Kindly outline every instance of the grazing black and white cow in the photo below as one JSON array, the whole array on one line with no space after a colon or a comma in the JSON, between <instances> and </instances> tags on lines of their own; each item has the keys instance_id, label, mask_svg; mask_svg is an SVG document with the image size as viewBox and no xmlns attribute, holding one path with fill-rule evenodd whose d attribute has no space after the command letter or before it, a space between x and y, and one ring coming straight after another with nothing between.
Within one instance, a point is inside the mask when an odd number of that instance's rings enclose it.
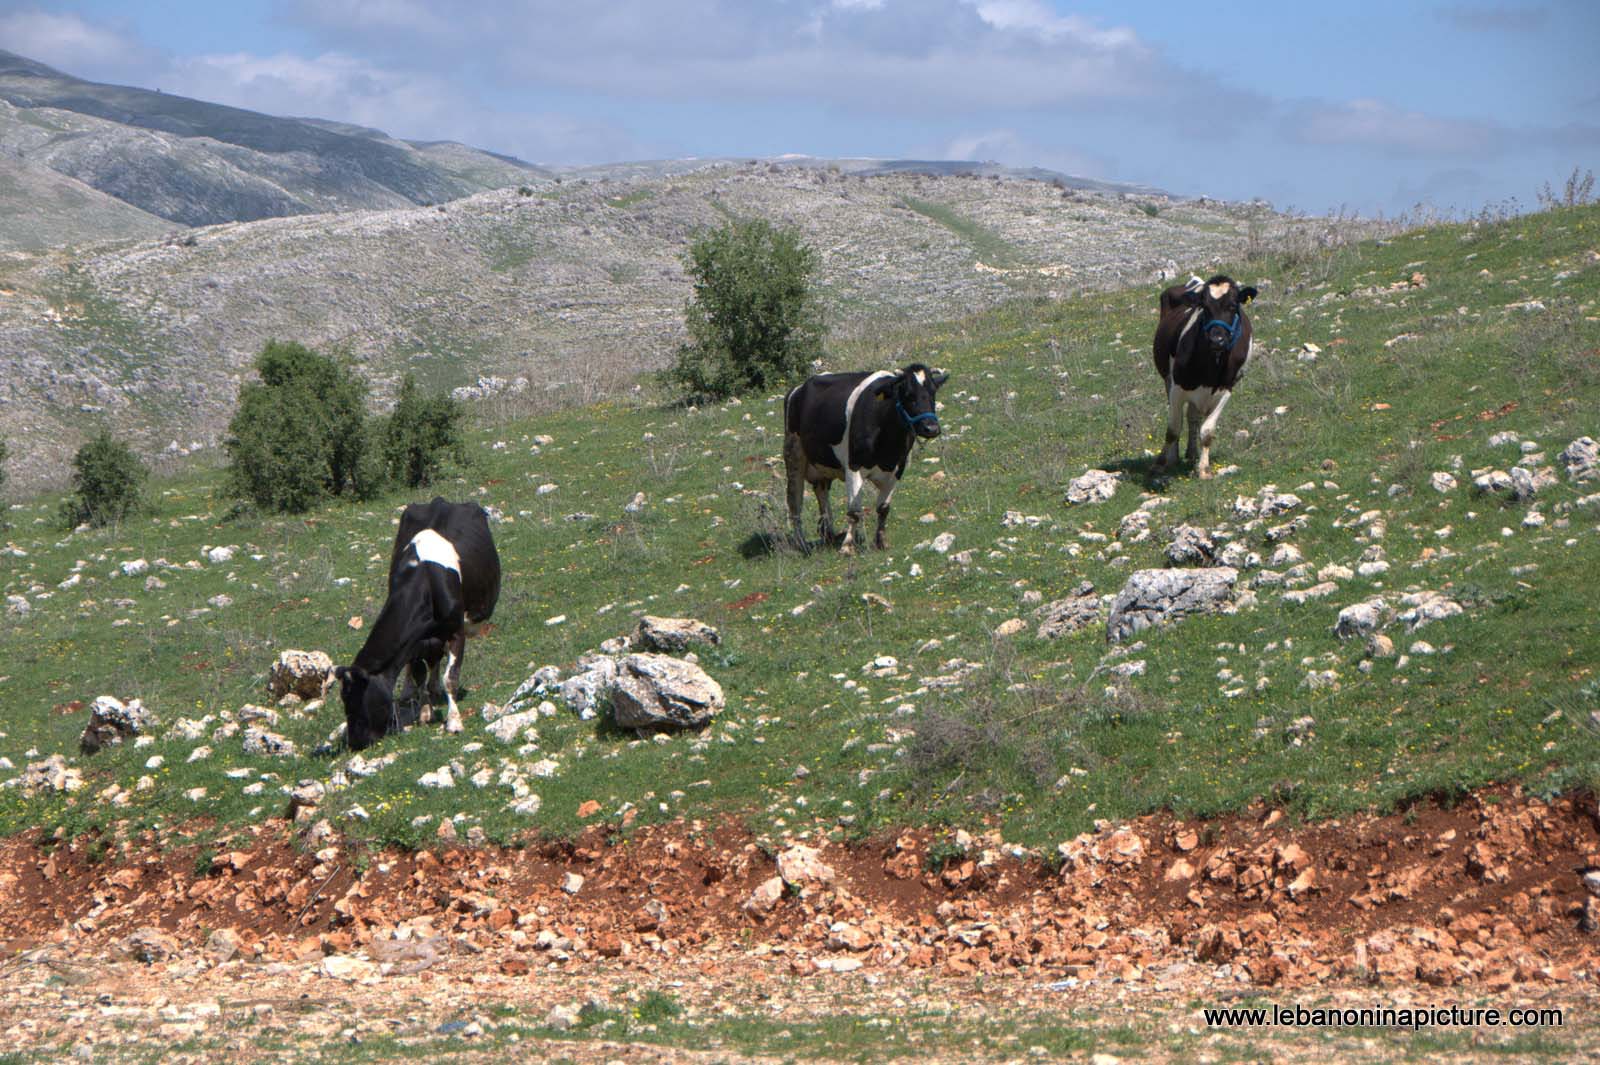
<instances>
[{"instance_id":1,"label":"grazing black and white cow","mask_svg":"<svg viewBox=\"0 0 1600 1065\"><path fill-rule=\"evenodd\" d=\"M1193 277L1188 284L1169 287L1160 296L1160 313L1153 346L1156 367L1165 384L1168 401L1168 422L1164 447L1155 467L1160 472L1176 464L1184 412L1188 414L1189 436L1186 456L1202 479L1210 479L1210 451L1218 421L1250 356L1252 337L1251 323L1241 308L1258 294L1253 286L1241 288L1229 277L1218 275L1205 282Z\"/></svg>"},{"instance_id":2,"label":"grazing black and white cow","mask_svg":"<svg viewBox=\"0 0 1600 1065\"><path fill-rule=\"evenodd\" d=\"M873 546L883 550L891 495L904 473L915 440L936 438L941 432L936 410L936 392L949 377L917 362L896 373L881 371L814 375L786 395L784 410L785 435L784 454L789 512L796 540L803 544L802 515L805 485L810 484L820 507L819 528L825 544L835 540L829 494L832 481L844 480L848 523L841 550L850 553L859 541L864 484L870 480L877 492L877 526Z\"/></svg>"},{"instance_id":3,"label":"grazing black and white cow","mask_svg":"<svg viewBox=\"0 0 1600 1065\"><path fill-rule=\"evenodd\" d=\"M417 720L419 699L410 703L403 692L398 702L393 689L401 671L406 671L412 690L427 680L430 705L442 694L448 706L446 728L454 733L462 729L455 698L466 637L492 616L499 592L502 571L484 510L475 503L451 503L436 496L430 503L410 503L402 514L390 562L388 596L352 666L336 669L346 714L346 739L351 750L361 750L385 734Z\"/></svg>"}]
</instances>

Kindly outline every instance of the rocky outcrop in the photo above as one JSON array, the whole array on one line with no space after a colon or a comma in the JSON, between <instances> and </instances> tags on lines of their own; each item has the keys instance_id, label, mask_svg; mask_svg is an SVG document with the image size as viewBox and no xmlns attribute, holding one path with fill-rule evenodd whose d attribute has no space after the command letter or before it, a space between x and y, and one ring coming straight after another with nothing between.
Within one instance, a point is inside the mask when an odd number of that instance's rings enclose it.
<instances>
[{"instance_id":1,"label":"rocky outcrop","mask_svg":"<svg viewBox=\"0 0 1600 1065\"><path fill-rule=\"evenodd\" d=\"M1192 615L1222 612L1229 606L1239 571L1230 567L1215 567L1206 569L1179 569L1145 570L1134 573L1113 601L1107 623L1108 642L1118 643L1146 629L1169 624Z\"/></svg>"},{"instance_id":2,"label":"rocky outcrop","mask_svg":"<svg viewBox=\"0 0 1600 1065\"><path fill-rule=\"evenodd\" d=\"M303 699L314 699L322 696L334 667L330 658L325 652L296 650L282 651L269 670L268 689L275 699L291 693Z\"/></svg>"},{"instance_id":3,"label":"rocky outcrop","mask_svg":"<svg viewBox=\"0 0 1600 1065\"><path fill-rule=\"evenodd\" d=\"M1585 482L1600 479L1600 443L1591 437L1585 436L1572 441L1558 456L1558 460L1564 468L1568 479L1573 482Z\"/></svg>"},{"instance_id":4,"label":"rocky outcrop","mask_svg":"<svg viewBox=\"0 0 1600 1065\"><path fill-rule=\"evenodd\" d=\"M1185 523L1174 530L1172 540L1165 549L1166 558L1173 566L1187 566L1206 565L1215 559L1217 549L1214 542L1205 530Z\"/></svg>"},{"instance_id":5,"label":"rocky outcrop","mask_svg":"<svg viewBox=\"0 0 1600 1065\"><path fill-rule=\"evenodd\" d=\"M630 637L630 647L637 651L677 654L683 653L695 645L716 646L722 641L718 630L696 619L659 617L644 614Z\"/></svg>"},{"instance_id":6,"label":"rocky outcrop","mask_svg":"<svg viewBox=\"0 0 1600 1065\"><path fill-rule=\"evenodd\" d=\"M1118 476L1100 469L1091 469L1070 482L1065 493L1066 502L1073 504L1099 503L1110 499L1115 493L1118 483Z\"/></svg>"},{"instance_id":7,"label":"rocky outcrop","mask_svg":"<svg viewBox=\"0 0 1600 1065\"><path fill-rule=\"evenodd\" d=\"M643 731L677 731L704 727L725 704L724 695L719 684L693 663L663 655L642 653L629 655L621 660L611 694L613 716L618 727Z\"/></svg>"},{"instance_id":8,"label":"rocky outcrop","mask_svg":"<svg viewBox=\"0 0 1600 1065\"><path fill-rule=\"evenodd\" d=\"M1092 582L1086 581L1080 583L1068 597L1045 604L1034 613L1041 620L1035 635L1040 639L1055 639L1080 630L1098 622L1102 614L1101 598L1095 593Z\"/></svg>"},{"instance_id":9,"label":"rocky outcrop","mask_svg":"<svg viewBox=\"0 0 1600 1065\"><path fill-rule=\"evenodd\" d=\"M87 754L92 754L107 746L120 745L124 740L150 733L158 722L154 714L145 708L140 700L135 699L125 703L109 695L104 695L97 698L91 706L89 719L80 739L80 749Z\"/></svg>"}]
</instances>

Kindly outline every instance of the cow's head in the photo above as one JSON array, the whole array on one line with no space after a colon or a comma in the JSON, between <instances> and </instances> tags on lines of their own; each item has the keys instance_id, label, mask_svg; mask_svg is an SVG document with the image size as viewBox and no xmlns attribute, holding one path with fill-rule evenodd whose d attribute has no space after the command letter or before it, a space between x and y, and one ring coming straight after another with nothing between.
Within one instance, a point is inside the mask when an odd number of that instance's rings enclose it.
<instances>
[{"instance_id":1,"label":"cow's head","mask_svg":"<svg viewBox=\"0 0 1600 1065\"><path fill-rule=\"evenodd\" d=\"M388 726L394 715L394 700L392 686L384 677L370 674L357 666L341 667L335 669L334 673L339 682L346 715L346 741L351 751L359 751L369 746L389 731Z\"/></svg>"},{"instance_id":2,"label":"cow's head","mask_svg":"<svg viewBox=\"0 0 1600 1065\"><path fill-rule=\"evenodd\" d=\"M1238 341L1242 324L1241 307L1256 297L1258 291L1253 287L1240 287L1232 278L1218 274L1199 286L1185 288L1180 299L1181 304L1200 309L1201 315L1198 325L1202 342L1218 358L1231 350Z\"/></svg>"},{"instance_id":3,"label":"cow's head","mask_svg":"<svg viewBox=\"0 0 1600 1065\"><path fill-rule=\"evenodd\" d=\"M924 439L936 438L941 431L936 411L936 393L948 378L948 374L935 371L920 363L914 363L905 368L892 378L884 381L877 389L877 395L894 403L900 422Z\"/></svg>"}]
</instances>

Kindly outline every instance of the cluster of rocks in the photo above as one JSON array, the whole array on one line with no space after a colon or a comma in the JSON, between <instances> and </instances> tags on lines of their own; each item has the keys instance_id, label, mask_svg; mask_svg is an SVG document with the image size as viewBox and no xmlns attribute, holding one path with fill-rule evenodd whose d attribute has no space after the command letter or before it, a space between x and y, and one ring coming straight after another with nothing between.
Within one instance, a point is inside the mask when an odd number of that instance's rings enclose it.
<instances>
[{"instance_id":1,"label":"cluster of rocks","mask_svg":"<svg viewBox=\"0 0 1600 1065\"><path fill-rule=\"evenodd\" d=\"M509 743L536 723L543 706L554 708L554 698L585 720L609 710L617 727L643 733L665 733L704 728L726 704L722 687L699 666L693 647L716 647L722 640L717 630L695 619L645 615L629 635L604 642L599 652L581 656L573 673L565 678L556 666L543 666L522 683L503 707L485 709L485 717L495 737Z\"/></svg>"}]
</instances>

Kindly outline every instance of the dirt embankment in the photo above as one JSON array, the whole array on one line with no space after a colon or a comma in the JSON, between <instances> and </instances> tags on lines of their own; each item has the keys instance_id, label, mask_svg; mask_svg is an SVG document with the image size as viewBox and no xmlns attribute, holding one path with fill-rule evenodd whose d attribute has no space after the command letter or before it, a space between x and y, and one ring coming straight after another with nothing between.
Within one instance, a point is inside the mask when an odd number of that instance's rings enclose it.
<instances>
[{"instance_id":1,"label":"dirt embankment","mask_svg":"<svg viewBox=\"0 0 1600 1065\"><path fill-rule=\"evenodd\" d=\"M96 861L94 840L57 845L26 836L0 843L0 936L12 950L53 942L116 952L139 929L161 929L166 949L199 952L217 929L231 931L241 957L278 960L347 956L380 972L427 955L397 950L395 939L432 944L427 951L484 953L506 974L596 962L649 965L659 958L764 957L794 973L867 968L927 969L953 976L1024 968L1047 977L1141 981L1200 962L1258 985L1294 986L1334 977L1503 989L1522 982L1589 982L1600 972L1600 876L1600 818L1593 795L1571 795L1545 801L1504 789L1480 793L1452 807L1420 806L1404 814L1294 826L1276 813L1198 823L1156 814L1064 844L1059 869L988 837L969 839L964 854L924 830L862 844L765 850L738 826L681 822L622 834L597 827L572 843L354 855L334 843L312 853L282 821L241 834L202 872L196 854L144 838ZM929 847L944 861L930 869Z\"/></svg>"}]
</instances>

